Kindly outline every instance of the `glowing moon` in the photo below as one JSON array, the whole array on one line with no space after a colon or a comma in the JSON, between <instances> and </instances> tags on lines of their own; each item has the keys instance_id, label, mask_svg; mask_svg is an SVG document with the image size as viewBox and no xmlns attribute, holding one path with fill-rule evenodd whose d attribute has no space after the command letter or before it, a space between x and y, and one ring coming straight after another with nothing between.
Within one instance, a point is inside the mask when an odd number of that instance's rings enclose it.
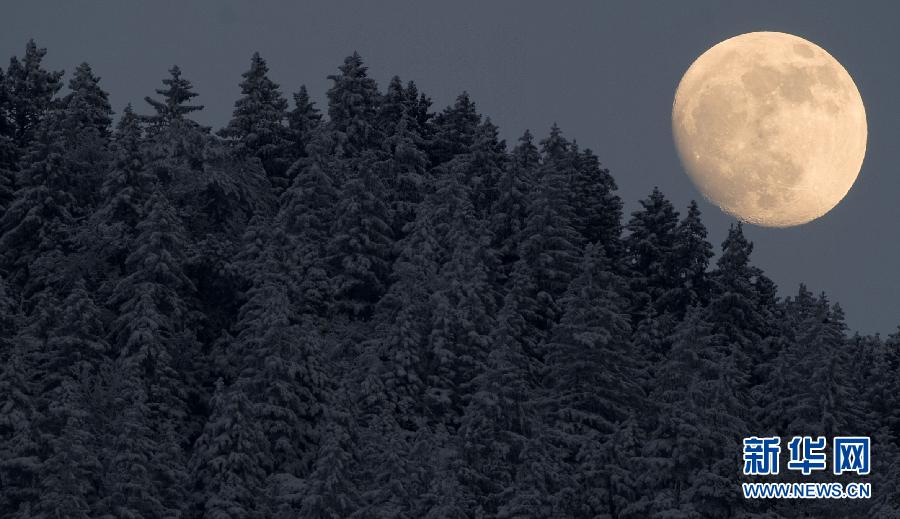
<instances>
[{"instance_id":1,"label":"glowing moon","mask_svg":"<svg viewBox=\"0 0 900 519\"><path fill-rule=\"evenodd\" d=\"M673 105L672 122L675 143L682 162L689 175L704 196L728 213L747 222L770 227L786 227L806 223L827 213L845 196L858 176L866 150L867 128L865 111L859 91L848 73L837 60L820 47L800 37L778 32L756 32L737 36L719 43L701 55L688 69L677 88Z\"/></svg>"}]
</instances>

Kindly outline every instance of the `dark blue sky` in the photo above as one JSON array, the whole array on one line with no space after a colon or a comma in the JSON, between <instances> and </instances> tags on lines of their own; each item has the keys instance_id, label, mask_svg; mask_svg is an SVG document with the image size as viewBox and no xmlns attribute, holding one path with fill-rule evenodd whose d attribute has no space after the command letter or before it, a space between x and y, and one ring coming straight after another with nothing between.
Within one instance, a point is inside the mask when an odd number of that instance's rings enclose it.
<instances>
[{"instance_id":1,"label":"dark blue sky","mask_svg":"<svg viewBox=\"0 0 900 519\"><path fill-rule=\"evenodd\" d=\"M502 2L466 1L442 2L297 2L211 0L184 2L10 2L0 6L0 58L21 53L29 36L50 50L46 61L52 68L69 70L87 60L101 77L117 111L128 101L144 112L143 97L158 87L168 68L177 63L194 83L206 108L196 118L217 127L224 123L238 94L238 81L254 50L267 58L274 77L288 93L306 83L321 105L330 75L346 55L358 49L382 87L394 73L417 82L440 109L464 89L512 142L528 127L541 137L555 120L580 146L593 148L617 179L628 211L657 184L680 208L700 196L680 167L671 139L670 118L672 98L681 75L697 56L719 41L741 33L763 30L793 33L817 43L839 60L854 78L866 106L869 125L868 151L860 176L845 200L826 216L804 226L787 229L746 228L756 247L754 259L785 293L794 293L800 281L842 303L852 328L865 332L891 333L900 322L900 179L897 175L900 128L900 76L898 16L900 5L894 2L665 2ZM717 249L731 220L704 200L701 207Z\"/></svg>"}]
</instances>

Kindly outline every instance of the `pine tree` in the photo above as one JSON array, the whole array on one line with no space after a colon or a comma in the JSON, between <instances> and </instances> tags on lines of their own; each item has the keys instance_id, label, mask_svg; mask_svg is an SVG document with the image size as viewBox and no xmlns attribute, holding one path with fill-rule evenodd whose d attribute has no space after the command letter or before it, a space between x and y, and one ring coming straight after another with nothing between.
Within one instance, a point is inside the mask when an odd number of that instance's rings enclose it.
<instances>
[{"instance_id":1,"label":"pine tree","mask_svg":"<svg viewBox=\"0 0 900 519\"><path fill-rule=\"evenodd\" d=\"M575 175L572 181L572 203L575 213L574 226L586 243L596 243L602 245L607 256L611 258L618 258L621 253L621 233L622 201L615 193L617 186L608 169L601 167L599 160L588 148L580 152L574 145L572 152L575 156Z\"/></svg>"},{"instance_id":2,"label":"pine tree","mask_svg":"<svg viewBox=\"0 0 900 519\"><path fill-rule=\"evenodd\" d=\"M354 461L352 451L353 439L350 433L350 418L343 409L338 408L337 403L333 401L322 421L320 435L322 441L319 447L313 472L305 482L302 492L296 497L300 502L300 514L287 515L283 518L300 516L312 519L329 519L348 516L359 507L359 497L356 485L352 478Z\"/></svg>"},{"instance_id":3,"label":"pine tree","mask_svg":"<svg viewBox=\"0 0 900 519\"><path fill-rule=\"evenodd\" d=\"M530 440L538 420L533 394L533 385L529 376L530 364L509 329L510 311L504 308L497 319L498 323L491 335L491 348L482 371L473 381L465 412L460 422L459 437L464 465L458 472L460 481L471 489L485 515L499 514L511 500L522 499L535 489L524 489L516 485L519 469L531 454L528 450L534 446Z\"/></svg>"},{"instance_id":4,"label":"pine tree","mask_svg":"<svg viewBox=\"0 0 900 519\"><path fill-rule=\"evenodd\" d=\"M292 258L291 263L297 267L290 272L298 294L293 297L302 313L323 316L333 307L333 299L325 250L330 240L330 233L336 217L335 206L338 202L338 189L334 163L329 157L330 140L326 132L317 131L310 145L311 156L297 161L291 169L293 181L290 187L281 195L275 223L283 233Z\"/></svg>"},{"instance_id":5,"label":"pine tree","mask_svg":"<svg viewBox=\"0 0 900 519\"><path fill-rule=\"evenodd\" d=\"M187 482L176 475L176 482L168 478L175 475L160 463L160 451L167 447L167 438L159 436L153 424L142 374L142 368L126 358L120 357L113 364L107 376L111 398L108 425L105 437L107 447L102 451L104 471L100 494L102 497L96 507L97 511L105 516L145 519L160 517L173 518L181 516L181 503L168 501L169 486Z\"/></svg>"},{"instance_id":6,"label":"pine tree","mask_svg":"<svg viewBox=\"0 0 900 519\"><path fill-rule=\"evenodd\" d=\"M321 125L321 114L310 99L305 84L297 92L293 94L294 108L287 113L288 129L288 138L291 147L288 154L292 165L297 161L308 156L306 148ZM288 171L288 183L292 182L293 178ZM291 169L296 171L296 167Z\"/></svg>"},{"instance_id":7,"label":"pine tree","mask_svg":"<svg viewBox=\"0 0 900 519\"><path fill-rule=\"evenodd\" d=\"M67 174L72 177L75 188L74 195L83 209L75 216L83 217L99 204L97 194L103 181L102 173L108 168L112 110L108 101L108 95L99 85L100 78L96 77L88 64L83 63L77 67L73 77L69 83L70 93L63 98L61 102L65 114L62 122L65 139Z\"/></svg>"},{"instance_id":8,"label":"pine tree","mask_svg":"<svg viewBox=\"0 0 900 519\"><path fill-rule=\"evenodd\" d=\"M266 458L265 437L257 421L252 404L240 386L226 388L219 378L211 404L211 413L203 432L196 442L192 460L194 485L192 498L197 502L198 516L221 519L258 518L267 516L262 491L268 462Z\"/></svg>"},{"instance_id":9,"label":"pine tree","mask_svg":"<svg viewBox=\"0 0 900 519\"><path fill-rule=\"evenodd\" d=\"M22 58L12 57L6 73L6 94L8 98L8 114L13 126L13 138L18 150L26 150L38 135L41 122L48 111L53 107L55 96L62 86L61 80L63 71L47 71L42 66L42 62L46 55L46 49L38 47L34 40L29 40L26 45L25 53Z\"/></svg>"},{"instance_id":10,"label":"pine tree","mask_svg":"<svg viewBox=\"0 0 900 519\"><path fill-rule=\"evenodd\" d=\"M29 146L15 199L0 219L0 240L6 252L3 262L14 284L24 287L28 297L48 287L59 286L67 271L76 267L67 261L78 247L70 229L93 208L92 198L85 195L86 190L95 184L95 180L83 178L94 173L94 168L105 169L106 141L97 132L90 119L94 108L80 101L84 99L74 92L69 104L56 109L44 116L38 134Z\"/></svg>"},{"instance_id":11,"label":"pine tree","mask_svg":"<svg viewBox=\"0 0 900 519\"><path fill-rule=\"evenodd\" d=\"M476 216L481 219L487 220L491 209L499 197L498 188L498 183L505 167L506 157L506 148L505 141L500 140L498 136L498 128L488 118L478 126L473 144L470 150L454 159L451 167L457 170L463 184L469 188Z\"/></svg>"},{"instance_id":12,"label":"pine tree","mask_svg":"<svg viewBox=\"0 0 900 519\"><path fill-rule=\"evenodd\" d=\"M256 252L249 251L241 258L250 278L250 287L239 313L233 348L236 356L237 380L253 407L255 419L266 443L259 447L261 456L266 456L265 468L271 472L292 474L301 477L309 472L313 453L317 442L315 427L320 415L324 392L324 375L320 362L325 342L309 323L301 322L306 316L295 317L289 297L289 282L290 258L285 248L278 245L280 230L276 227L268 232L262 229L266 223L259 223L251 233L263 246Z\"/></svg>"},{"instance_id":13,"label":"pine tree","mask_svg":"<svg viewBox=\"0 0 900 519\"><path fill-rule=\"evenodd\" d=\"M531 198L524 230L518 253L520 258L513 268L511 276L510 296L505 304L513 303L522 319L524 328L519 329L517 339L522 340L526 351L539 362L543 362L543 352L539 351L539 344L561 316L560 300L577 271L582 245L581 237L573 227L574 210L570 204L566 187L573 172L568 148L569 144L562 136L555 124L548 138L542 142L543 158L539 171L539 184Z\"/></svg>"},{"instance_id":14,"label":"pine tree","mask_svg":"<svg viewBox=\"0 0 900 519\"><path fill-rule=\"evenodd\" d=\"M492 234L493 249L497 251L501 272L501 281L508 277L512 266L518 259L518 249L525 226L530 196L535 187L537 168L540 162L540 156L530 131L526 130L519 140L519 144L513 149L497 183L498 198L491 209L490 227Z\"/></svg>"},{"instance_id":15,"label":"pine tree","mask_svg":"<svg viewBox=\"0 0 900 519\"><path fill-rule=\"evenodd\" d=\"M143 132L138 116L133 112L131 106L127 104L113 134L111 150L111 165L100 190L102 204L92 217L87 230L83 231L88 235L80 240L94 253L96 260L105 262L103 268L113 267L116 274L123 271L127 252L134 239L137 226L144 216L144 207L152 191L155 179L145 164Z\"/></svg>"},{"instance_id":16,"label":"pine tree","mask_svg":"<svg viewBox=\"0 0 900 519\"><path fill-rule=\"evenodd\" d=\"M175 508L182 500L187 476L182 441L194 428L187 415L187 384L185 368L197 353L190 313L184 299L194 292L194 285L182 271L184 244L180 221L165 196L157 188L146 203L145 218L138 226L136 245L126 260L126 274L116 286L109 301L117 316L110 326L111 342L123 368L135 373L141 382L151 430L157 447L152 459L153 476L161 487L159 497L166 508Z\"/></svg>"},{"instance_id":17,"label":"pine tree","mask_svg":"<svg viewBox=\"0 0 900 519\"><path fill-rule=\"evenodd\" d=\"M287 154L288 140L288 128L286 124L288 104L282 95L279 86L268 77L268 68L266 62L258 53L253 53L250 69L242 74L243 80L240 85L242 97L236 101L232 117L227 125L218 134L234 142L241 155L259 158L273 186L280 189L287 187L286 171L290 164Z\"/></svg>"},{"instance_id":18,"label":"pine tree","mask_svg":"<svg viewBox=\"0 0 900 519\"><path fill-rule=\"evenodd\" d=\"M735 345L722 345L722 337L715 333L715 326L707 320L708 310L692 308L674 332L672 348L656 379L656 386L648 398L658 410L642 457L648 465L642 478L643 494L650 496L649 515L667 517L732 517L739 513L742 504L740 496L732 490L739 485L738 472L734 467L740 461L738 447L742 438L751 434L743 418L748 412L738 395L744 386L740 351Z\"/></svg>"},{"instance_id":19,"label":"pine tree","mask_svg":"<svg viewBox=\"0 0 900 519\"><path fill-rule=\"evenodd\" d=\"M769 427L786 435L804 435L806 430L822 431L816 433L830 437L843 434L852 434L850 425L856 421L850 413L852 406L846 404L851 400L849 374L844 371L850 360L845 341L845 326L840 308L832 308L823 294L817 299L802 284L796 298L786 303L792 307L792 317L796 322L793 339L774 361L772 383L766 392L776 396L772 407L765 412L767 416L780 418Z\"/></svg>"},{"instance_id":20,"label":"pine tree","mask_svg":"<svg viewBox=\"0 0 900 519\"><path fill-rule=\"evenodd\" d=\"M632 313L643 319L650 318L665 313L670 309L661 306L660 301L675 287L676 279L673 262L678 213L671 204L658 189L654 188L648 198L640 201L641 209L632 213L632 217L627 226L629 233L625 240L627 264L632 274L631 290L633 294L632 299ZM641 311L648 306L653 313L649 315L642 315Z\"/></svg>"},{"instance_id":21,"label":"pine tree","mask_svg":"<svg viewBox=\"0 0 900 519\"><path fill-rule=\"evenodd\" d=\"M412 107L407 106L406 92L399 83L399 79L395 78L390 85L387 96L383 102L380 117L389 119L381 123L385 137L384 144L386 158L378 166L381 178L387 190L389 209L393 216L391 224L394 235L399 237L404 235L406 226L415 219L417 207L421 202L426 191L428 158L424 150L424 142Z\"/></svg>"},{"instance_id":22,"label":"pine tree","mask_svg":"<svg viewBox=\"0 0 900 519\"><path fill-rule=\"evenodd\" d=\"M181 69L176 65L169 69L170 77L162 80L165 88L154 90L158 95L162 96L163 100L156 100L146 95L145 100L155 110L156 114L143 117L153 132L158 128L171 125L177 121L183 121L186 115L203 109L203 105L192 105L187 103L199 95L193 91L193 86L191 82L181 77Z\"/></svg>"},{"instance_id":23,"label":"pine tree","mask_svg":"<svg viewBox=\"0 0 900 519\"><path fill-rule=\"evenodd\" d=\"M98 496L102 470L99 453L100 447L98 412L95 396L101 380L100 371L107 348L103 335L104 331L99 309L95 306L83 283L79 282L61 306L63 310L47 341L39 368L44 374L40 390L47 407L41 430L49 452L41 467L39 488L41 498L35 505L38 516L55 516L62 514L73 517L90 517L92 506Z\"/></svg>"},{"instance_id":24,"label":"pine tree","mask_svg":"<svg viewBox=\"0 0 900 519\"><path fill-rule=\"evenodd\" d=\"M417 86L414 81L408 81L406 87L405 92L407 113L413 117L421 134L426 141L430 141L432 127L429 123L433 117L433 113L429 111L433 102L425 93L420 93Z\"/></svg>"},{"instance_id":25,"label":"pine tree","mask_svg":"<svg viewBox=\"0 0 900 519\"><path fill-rule=\"evenodd\" d=\"M39 342L30 331L21 327L22 316L9 292L5 280L0 279L0 313L2 317L0 331L0 480L4 486L0 496L0 509L12 516L27 517L37 496L37 484L40 468L39 424L41 419L37 391L33 381L36 377L36 353L39 349Z\"/></svg>"},{"instance_id":26,"label":"pine tree","mask_svg":"<svg viewBox=\"0 0 900 519\"><path fill-rule=\"evenodd\" d=\"M489 338L495 312L496 297L490 285L489 272L495 262L488 247L488 238L484 226L480 224L471 198L460 177L447 175L438 182L438 187L423 214L423 218L441 223L436 230L435 236L445 249L437 271L427 308L430 321L425 329L430 330L425 342L425 356L426 404L433 417L454 432L475 378L483 369L490 343Z\"/></svg>"},{"instance_id":27,"label":"pine tree","mask_svg":"<svg viewBox=\"0 0 900 519\"><path fill-rule=\"evenodd\" d=\"M403 116L408 114L415 123L415 116L410 109L415 107L408 106L409 99L399 76L393 76L384 94L381 98L378 108L377 125L380 132L386 136L394 133L394 128L400 121Z\"/></svg>"},{"instance_id":28,"label":"pine tree","mask_svg":"<svg viewBox=\"0 0 900 519\"><path fill-rule=\"evenodd\" d=\"M82 63L76 69L72 78L68 84L70 91L62 100L63 105L69 107L70 111L74 107L81 118L80 124L83 128L89 129L99 137L104 138L109 136L112 121L111 117L112 113L107 94L99 85L100 78L94 75L92 68L86 63Z\"/></svg>"},{"instance_id":29,"label":"pine tree","mask_svg":"<svg viewBox=\"0 0 900 519\"><path fill-rule=\"evenodd\" d=\"M711 275L713 291L708 309L709 316L723 348L734 349L744 357L740 369L748 374L747 383L753 387L766 378L767 364L773 356L771 350L775 333L772 324L774 320L772 302L768 296L771 283L762 273L760 269L750 264L750 255L754 247L743 235L742 224L730 227L728 236L722 246L722 254L717 261L717 268Z\"/></svg>"},{"instance_id":30,"label":"pine tree","mask_svg":"<svg viewBox=\"0 0 900 519\"><path fill-rule=\"evenodd\" d=\"M691 306L707 304L709 296L709 282L706 275L709 262L713 255L711 244L707 240L707 231L700 218L700 211L695 201L690 202L687 213L679 222L675 230L675 238L672 252L674 267L673 272L676 286L661 296L658 302L660 306L673 313L679 321Z\"/></svg>"},{"instance_id":31,"label":"pine tree","mask_svg":"<svg viewBox=\"0 0 900 519\"><path fill-rule=\"evenodd\" d=\"M344 59L343 65L339 67L340 74L327 76L334 83L327 93L329 121L330 128L336 133L338 157L358 157L364 150L377 147L380 137L377 130L376 122L379 99L379 93L375 81L367 76L367 70L360 55L356 52Z\"/></svg>"},{"instance_id":32,"label":"pine tree","mask_svg":"<svg viewBox=\"0 0 900 519\"><path fill-rule=\"evenodd\" d=\"M0 69L0 210L4 211L12 199L15 188L15 177L19 152L15 142L14 127L10 111L10 98L6 76L1 66Z\"/></svg>"},{"instance_id":33,"label":"pine tree","mask_svg":"<svg viewBox=\"0 0 900 519\"><path fill-rule=\"evenodd\" d=\"M430 156L432 165L439 165L452 159L455 155L468 152L475 141L475 137L478 127L481 123L481 117L467 92L463 92L457 97L453 106L448 107L434 118L434 137L431 145Z\"/></svg>"},{"instance_id":34,"label":"pine tree","mask_svg":"<svg viewBox=\"0 0 900 519\"><path fill-rule=\"evenodd\" d=\"M390 213L383 201L383 186L374 171L368 166L347 180L340 192L336 215L326 253L329 260L334 298L338 310L349 315L364 319L371 317L372 307L387 289L393 252L393 234L390 225Z\"/></svg>"},{"instance_id":35,"label":"pine tree","mask_svg":"<svg viewBox=\"0 0 900 519\"><path fill-rule=\"evenodd\" d=\"M554 328L547 349L549 399L553 402L548 410L551 441L558 450L558 458L568 462L563 472L572 476L565 502L574 515L617 517L634 499L636 477L633 445L622 445L620 435L629 428L636 428L635 415L644 405L638 370L630 341L631 331L627 312L626 283L614 272L600 245L590 245L586 249L580 273L572 282L562 301L565 313L559 325Z\"/></svg>"}]
</instances>

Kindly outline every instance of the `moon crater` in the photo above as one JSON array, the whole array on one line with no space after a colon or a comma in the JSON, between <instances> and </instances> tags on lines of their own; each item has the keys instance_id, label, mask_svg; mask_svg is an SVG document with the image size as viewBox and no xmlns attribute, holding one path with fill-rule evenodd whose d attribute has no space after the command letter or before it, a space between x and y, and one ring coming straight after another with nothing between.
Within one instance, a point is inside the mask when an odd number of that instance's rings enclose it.
<instances>
[{"instance_id":1,"label":"moon crater","mask_svg":"<svg viewBox=\"0 0 900 519\"><path fill-rule=\"evenodd\" d=\"M705 196L725 211L745 221L765 226L784 227L805 223L827 213L846 195L858 175L865 153L867 134L865 112L859 92L846 70L822 48L799 37L782 33L763 32L740 35L720 43L700 56L686 72L677 89L672 114L673 133L679 155L690 177Z\"/></svg>"}]
</instances>

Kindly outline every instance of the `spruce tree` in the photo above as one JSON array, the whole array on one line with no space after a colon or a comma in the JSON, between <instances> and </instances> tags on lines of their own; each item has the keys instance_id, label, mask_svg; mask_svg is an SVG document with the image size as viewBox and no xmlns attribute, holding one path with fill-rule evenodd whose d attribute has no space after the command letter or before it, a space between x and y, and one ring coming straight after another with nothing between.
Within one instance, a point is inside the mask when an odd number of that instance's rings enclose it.
<instances>
[{"instance_id":1,"label":"spruce tree","mask_svg":"<svg viewBox=\"0 0 900 519\"><path fill-rule=\"evenodd\" d=\"M400 112L395 122L385 126L385 145L386 159L378 165L387 192L389 207L392 217L392 229L395 236L401 237L408 231L406 227L415 219L417 208L425 196L428 177L427 166L427 156L424 150L424 142L414 118L403 103L403 90L394 96L401 96L399 100L393 101L398 105L393 108ZM392 106L385 102L383 106ZM392 82L391 88L396 88Z\"/></svg>"},{"instance_id":2,"label":"spruce tree","mask_svg":"<svg viewBox=\"0 0 900 519\"><path fill-rule=\"evenodd\" d=\"M467 93L463 92L456 99L452 106L448 107L433 119L434 134L429 153L433 167L451 160L455 155L468 152L475 142L477 129L481 122L481 116Z\"/></svg>"},{"instance_id":3,"label":"spruce tree","mask_svg":"<svg viewBox=\"0 0 900 519\"><path fill-rule=\"evenodd\" d=\"M364 166L362 170L354 173L342 187L336 209L336 218L332 227L331 236L326 248L326 255L329 260L333 294L338 311L365 320L371 316L373 305L387 291L393 252L393 234L390 224L391 219L389 210L384 201L384 187L372 168Z\"/></svg>"},{"instance_id":4,"label":"spruce tree","mask_svg":"<svg viewBox=\"0 0 900 519\"><path fill-rule=\"evenodd\" d=\"M512 265L518 260L518 249L525 226L530 196L535 187L537 170L540 162L540 155L533 141L533 135L526 129L518 144L512 151L497 183L498 197L491 210L490 225L493 247L498 255L501 282L509 276Z\"/></svg>"},{"instance_id":5,"label":"spruce tree","mask_svg":"<svg viewBox=\"0 0 900 519\"><path fill-rule=\"evenodd\" d=\"M321 124L321 115L314 102L311 101L305 85L302 85L297 93L293 93L294 107L287 113L288 131L288 137L290 148L288 155L292 165L298 160L307 157L307 147ZM293 182L293 177L288 173L288 183ZM296 167L291 169L296 171Z\"/></svg>"},{"instance_id":6,"label":"spruce tree","mask_svg":"<svg viewBox=\"0 0 900 519\"><path fill-rule=\"evenodd\" d=\"M703 305L708 302L710 288L706 273L709 262L713 255L711 244L707 240L707 231L700 217L701 213L696 202L691 200L686 214L679 222L675 230L675 238L672 251L674 268L673 273L676 285L657 300L660 306L673 313L680 320L691 306Z\"/></svg>"},{"instance_id":7,"label":"spruce tree","mask_svg":"<svg viewBox=\"0 0 900 519\"><path fill-rule=\"evenodd\" d=\"M650 433L652 440L644 448L642 457L648 465L641 479L642 492L650 497L648 515L678 517L731 517L740 513L744 501L734 489L739 487L738 450L742 438L751 434L744 419L747 414L747 407L740 397L743 386L743 362L739 346L722 344L723 337L715 332L715 325L708 321L709 315L705 309L692 308L673 333L672 347L656 378L656 386L648 397L657 410Z\"/></svg>"},{"instance_id":8,"label":"spruce tree","mask_svg":"<svg viewBox=\"0 0 900 519\"><path fill-rule=\"evenodd\" d=\"M211 413L203 432L195 444L192 463L193 480L192 498L196 503L198 517L233 518L261 518L267 516L262 490L269 461L266 457L265 437L256 419L253 407L240 385L227 388L219 378L211 404Z\"/></svg>"},{"instance_id":9,"label":"spruce tree","mask_svg":"<svg viewBox=\"0 0 900 519\"><path fill-rule=\"evenodd\" d=\"M274 224L278 226L285 238L286 253L292 255L291 264L296 266L291 272L291 278L298 293L292 297L303 314L325 316L332 309L333 299L325 251L330 237L330 232L336 216L335 207L338 201L338 192L335 162L330 158L331 140L327 131L316 130L309 147L311 153L308 158L298 160L291 169L292 185L279 197L279 207Z\"/></svg>"},{"instance_id":10,"label":"spruce tree","mask_svg":"<svg viewBox=\"0 0 900 519\"><path fill-rule=\"evenodd\" d=\"M62 86L61 80L63 71L48 71L42 67L42 62L46 55L47 49L38 47L33 39L27 42L23 58L12 57L6 72L6 88L8 116L13 126L13 139L18 150L26 150L38 135L41 122L46 114L53 106L56 94Z\"/></svg>"},{"instance_id":11,"label":"spruce tree","mask_svg":"<svg viewBox=\"0 0 900 519\"><path fill-rule=\"evenodd\" d=\"M573 145L572 152L575 156L575 175L571 181L572 203L575 213L574 226L586 243L596 243L602 246L606 255L611 258L618 258L621 253L621 235L622 201L615 193L617 186L608 169L601 167L599 160L590 149L580 151Z\"/></svg>"},{"instance_id":12,"label":"spruce tree","mask_svg":"<svg viewBox=\"0 0 900 519\"><path fill-rule=\"evenodd\" d=\"M555 124L548 138L542 142L543 152L542 163L538 171L539 183L529 203L528 214L518 253L519 259L513 268L507 304L515 303L515 311L521 316L523 328L518 331L517 339L522 341L527 352L538 362L543 362L543 354L539 345L562 315L560 300L577 272L583 242L573 225L574 211L569 201L568 180L574 172L568 144Z\"/></svg>"},{"instance_id":13,"label":"spruce tree","mask_svg":"<svg viewBox=\"0 0 900 519\"><path fill-rule=\"evenodd\" d=\"M191 82L181 77L181 69L176 65L169 69L170 77L162 80L164 88L154 90L158 95L162 96L162 100L156 100L147 95L144 99L155 110L155 114L143 117L152 130L173 124L174 122L184 120L186 115L204 109L203 105L194 105L187 103L199 95L193 91L193 86Z\"/></svg>"},{"instance_id":14,"label":"spruce tree","mask_svg":"<svg viewBox=\"0 0 900 519\"><path fill-rule=\"evenodd\" d=\"M3 263L13 283L24 288L28 297L45 288L59 286L67 271L77 267L68 261L78 247L72 227L92 210L94 197L86 195L89 190L96 190L95 168L101 172L105 167L107 141L97 130L92 119L98 110L85 102L90 96L81 96L77 90L69 99L70 103L54 109L43 117L38 133L28 148L27 156L22 163L24 167L14 201L0 219L0 240L6 252Z\"/></svg>"},{"instance_id":15,"label":"spruce tree","mask_svg":"<svg viewBox=\"0 0 900 519\"><path fill-rule=\"evenodd\" d=\"M109 141L111 133L111 122L112 110L108 101L108 95L99 85L100 78L96 77L88 64L83 63L76 68L73 78L69 82L70 93L61 100L64 113L62 124L65 137L68 141L65 146L66 154L67 174L72 177L75 190L73 194L80 203L80 212L74 216L82 217L94 210L99 202L97 194L103 181L102 173L107 169L109 160Z\"/></svg>"},{"instance_id":16,"label":"spruce tree","mask_svg":"<svg viewBox=\"0 0 900 519\"><path fill-rule=\"evenodd\" d=\"M648 198L640 201L641 209L632 213L632 217L627 226L628 234L624 241L628 266L631 271L632 313L642 319L650 318L667 312L669 308L665 308L659 303L677 283L673 262L678 213L671 204L658 189L654 188ZM647 306L652 310L653 315L645 315L641 313Z\"/></svg>"},{"instance_id":17,"label":"spruce tree","mask_svg":"<svg viewBox=\"0 0 900 519\"><path fill-rule=\"evenodd\" d=\"M339 68L340 74L327 76L334 83L327 93L328 103L329 125L336 135L338 157L358 157L365 150L377 147L380 138L376 122L379 103L379 93L375 81L369 77L360 55L356 52L347 57Z\"/></svg>"},{"instance_id":18,"label":"spruce tree","mask_svg":"<svg viewBox=\"0 0 900 519\"><path fill-rule=\"evenodd\" d=\"M39 412L39 393L34 383L37 373L36 354L39 350L40 342L29 329L22 327L23 317L10 294L5 280L0 279L0 314L2 318L0 330L0 479L3 483L3 490L0 494L0 509L11 514L18 513L22 517L28 516L38 493L37 481L39 477L41 448L39 438L41 416Z\"/></svg>"},{"instance_id":19,"label":"spruce tree","mask_svg":"<svg viewBox=\"0 0 900 519\"><path fill-rule=\"evenodd\" d=\"M124 356L114 361L108 375L109 393L111 397L108 426L104 438L107 447L102 451L104 470L100 494L101 498L95 509L104 516L139 518L165 517L170 518L181 517L183 502L173 502L168 499L171 485L186 485L186 479L161 462L161 450L167 448L168 438L159 435L152 418L141 367Z\"/></svg>"},{"instance_id":20,"label":"spruce tree","mask_svg":"<svg viewBox=\"0 0 900 519\"><path fill-rule=\"evenodd\" d=\"M138 226L136 244L126 260L126 274L115 287L108 303L117 315L110 326L111 343L122 367L139 378L146 401L138 402L145 406L156 447L152 460L153 477L161 487L159 497L165 507L176 508L183 500L187 478L185 454L182 448L183 439L195 429L194 418L187 415L188 382L186 365L198 354L193 333L192 318L186 299L194 292L194 285L183 271L185 243L180 221L166 197L157 188L145 205L145 219Z\"/></svg>"},{"instance_id":21,"label":"spruce tree","mask_svg":"<svg viewBox=\"0 0 900 519\"><path fill-rule=\"evenodd\" d=\"M562 473L569 475L570 484L564 489L566 506L574 516L620 516L634 499L637 476L635 459L638 454L625 432L637 428L636 415L643 406L643 395L639 382L642 378L630 342L631 331L627 312L626 285L607 259L601 245L589 245L586 249L579 274L573 281L561 301L565 312L561 321L554 329L547 347L547 377L548 397L553 402L548 407L549 440L557 450L556 459L566 460Z\"/></svg>"},{"instance_id":22,"label":"spruce tree","mask_svg":"<svg viewBox=\"0 0 900 519\"><path fill-rule=\"evenodd\" d=\"M103 201L97 212L92 217L88 232L94 232L92 241L85 239L89 250L95 253L97 259L105 262L104 268L113 267L115 273L122 273L127 253L134 239L137 226L144 216L144 207L152 191L155 179L145 164L144 151L143 130L138 116L133 112L131 105L126 105L112 138L110 167L100 190L100 195Z\"/></svg>"},{"instance_id":23,"label":"spruce tree","mask_svg":"<svg viewBox=\"0 0 900 519\"><path fill-rule=\"evenodd\" d=\"M12 199L15 188L15 177L19 152L15 142L14 127L10 111L10 98L6 76L1 66L0 69L0 210L5 210Z\"/></svg>"},{"instance_id":24,"label":"spruce tree","mask_svg":"<svg viewBox=\"0 0 900 519\"><path fill-rule=\"evenodd\" d=\"M257 52L253 54L249 71L242 74L243 80L240 84L242 97L236 101L231 120L218 134L234 142L241 155L259 158L273 186L283 190L287 185L285 174L290 164L287 154L289 130L286 124L288 104L282 95L279 86L268 77L268 68L266 62Z\"/></svg>"},{"instance_id":25,"label":"spruce tree","mask_svg":"<svg viewBox=\"0 0 900 519\"><path fill-rule=\"evenodd\" d=\"M253 251L255 244L248 241L249 247L241 259L250 279L250 286L246 293L246 301L241 307L235 329L234 351L237 377L240 387L253 407L254 419L260 429L265 445L259 445L260 455L265 457L265 469L271 472L293 474L300 477L308 473L317 441L315 427L320 415L324 392L324 374L320 363L326 344L304 314L294 314L289 296L291 258L286 247L279 246L281 231L277 226L269 231L264 230L265 223L259 222L248 234L263 244L259 250Z\"/></svg>"},{"instance_id":26,"label":"spruce tree","mask_svg":"<svg viewBox=\"0 0 900 519\"><path fill-rule=\"evenodd\" d=\"M101 368L108 348L103 338L104 330L99 308L95 306L83 283L79 282L61 305L63 310L47 341L40 363L40 369L44 373L39 391L46 402L46 410L41 428L49 452L41 467L39 487L41 496L35 508L37 515L50 517L62 514L73 517L90 517L92 508L98 497L102 470L100 458L100 411L95 396L101 381Z\"/></svg>"}]
</instances>

